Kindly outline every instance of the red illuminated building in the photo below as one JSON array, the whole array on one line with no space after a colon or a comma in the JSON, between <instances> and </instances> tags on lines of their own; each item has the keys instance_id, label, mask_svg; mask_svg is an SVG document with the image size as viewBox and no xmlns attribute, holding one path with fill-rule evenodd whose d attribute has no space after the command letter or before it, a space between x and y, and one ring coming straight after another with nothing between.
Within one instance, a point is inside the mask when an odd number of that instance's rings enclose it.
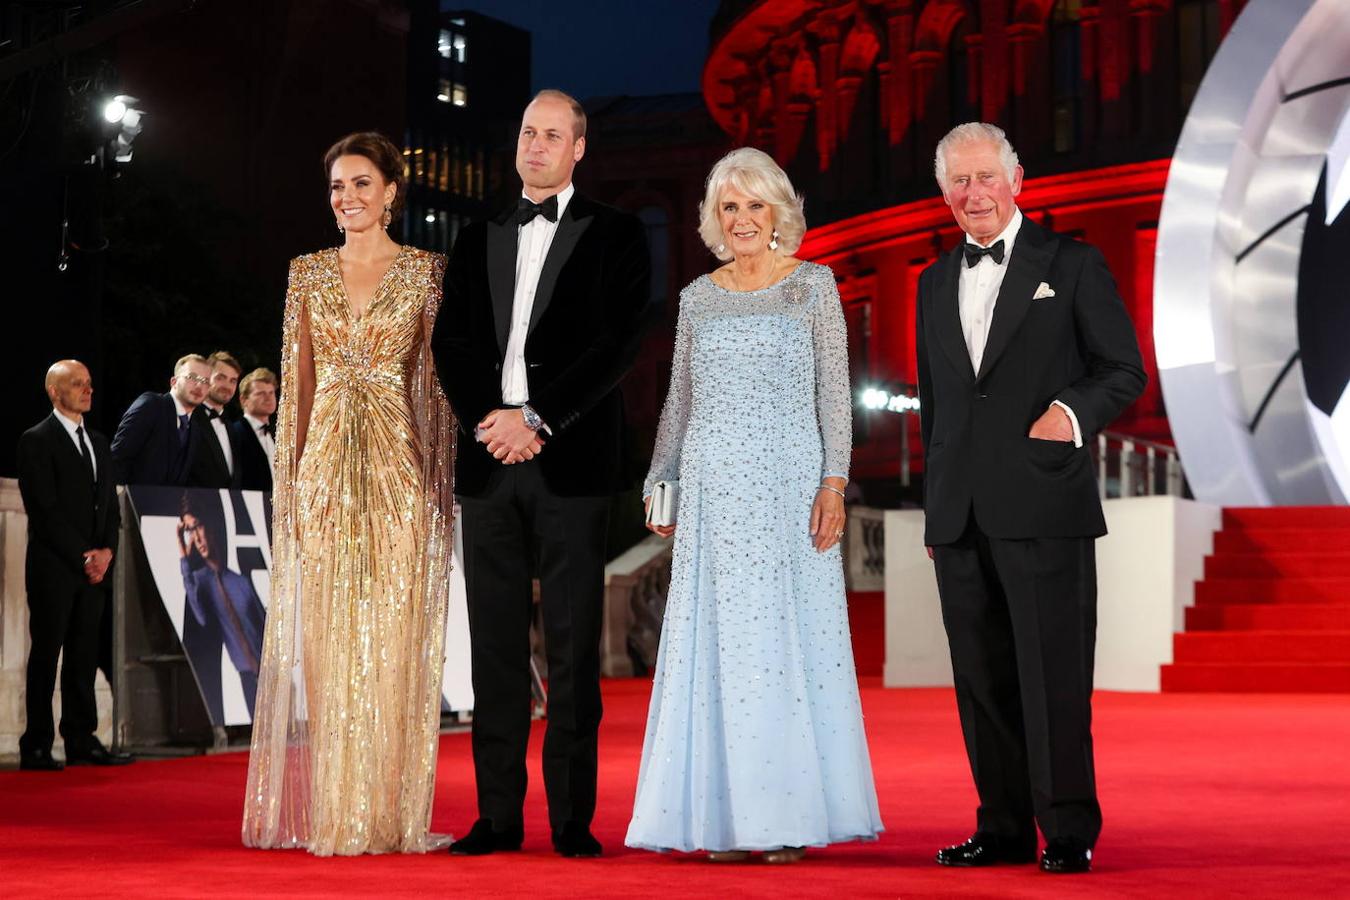
<instances>
[{"instance_id":1,"label":"red illuminated building","mask_svg":"<svg viewBox=\"0 0 1350 900\"><path fill-rule=\"evenodd\" d=\"M1025 214L1059 231L1094 243L1106 255L1136 325L1150 377L1149 389L1112 429L1164 441L1169 435L1153 356L1152 285L1156 230L1168 166L1185 114L1211 56L1245 0L727 0L714 19L702 90L708 109L732 145L751 144L773 153L805 196L810 229L801 255L834 267L849 322L855 392L873 384L894 390L915 380L914 297L918 273L958 240L959 233L931 175L933 147L951 125L980 118L1005 127L1028 175L1019 202ZM908 423L914 469L921 467L917 419L858 409L853 473L864 482L893 484L899 472L900 428Z\"/></svg>"}]
</instances>

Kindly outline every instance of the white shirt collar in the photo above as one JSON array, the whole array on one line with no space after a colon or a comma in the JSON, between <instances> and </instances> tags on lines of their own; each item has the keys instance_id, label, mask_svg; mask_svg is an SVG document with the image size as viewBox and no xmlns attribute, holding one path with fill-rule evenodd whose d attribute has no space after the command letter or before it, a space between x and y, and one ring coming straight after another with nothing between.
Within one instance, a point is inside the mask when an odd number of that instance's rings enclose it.
<instances>
[{"instance_id":1,"label":"white shirt collar","mask_svg":"<svg viewBox=\"0 0 1350 900\"><path fill-rule=\"evenodd\" d=\"M176 413L179 418L190 413L189 412L177 396L170 392L170 396L174 403L176 408Z\"/></svg>"},{"instance_id":2,"label":"white shirt collar","mask_svg":"<svg viewBox=\"0 0 1350 900\"><path fill-rule=\"evenodd\" d=\"M251 425L255 432L260 428L264 427L268 422L265 421L245 412L244 417Z\"/></svg>"},{"instance_id":3,"label":"white shirt collar","mask_svg":"<svg viewBox=\"0 0 1350 900\"><path fill-rule=\"evenodd\" d=\"M66 430L71 435L72 439L76 439L76 429L82 426L82 416L77 419L73 419L54 407L53 412Z\"/></svg>"},{"instance_id":4,"label":"white shirt collar","mask_svg":"<svg viewBox=\"0 0 1350 900\"><path fill-rule=\"evenodd\" d=\"M562 190L557 193L558 203L558 218L560 222L570 200L575 192L575 185L570 181ZM526 194L523 188L521 196L533 203L535 201ZM555 225L557 222L548 224Z\"/></svg>"},{"instance_id":5,"label":"white shirt collar","mask_svg":"<svg viewBox=\"0 0 1350 900\"><path fill-rule=\"evenodd\" d=\"M1008 260L1016 237L1023 221L1023 215L1020 211L1020 208L1014 207L1014 215L1002 231L986 246L991 246L999 240L1004 240L1004 263ZM980 246L979 242L966 233L966 242Z\"/></svg>"}]
</instances>

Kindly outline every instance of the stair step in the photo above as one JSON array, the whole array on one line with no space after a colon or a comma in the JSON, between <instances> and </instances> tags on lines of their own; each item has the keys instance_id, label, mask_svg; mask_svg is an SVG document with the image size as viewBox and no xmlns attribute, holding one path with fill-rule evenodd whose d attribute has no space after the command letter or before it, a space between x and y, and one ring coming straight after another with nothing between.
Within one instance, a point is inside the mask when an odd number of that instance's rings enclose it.
<instances>
[{"instance_id":1,"label":"stair step","mask_svg":"<svg viewBox=\"0 0 1350 900\"><path fill-rule=\"evenodd\" d=\"M1195 603L1201 605L1244 603L1293 603L1297 604L1350 603L1350 578L1262 578L1238 577L1234 578L1208 578L1195 584Z\"/></svg>"},{"instance_id":2,"label":"stair step","mask_svg":"<svg viewBox=\"0 0 1350 900\"><path fill-rule=\"evenodd\" d=\"M1259 552L1264 551L1293 552L1341 547L1350 548L1350 529L1304 528L1247 528L1236 527L1222 529L1214 534L1214 554Z\"/></svg>"},{"instance_id":3,"label":"stair step","mask_svg":"<svg viewBox=\"0 0 1350 900\"><path fill-rule=\"evenodd\" d=\"M1161 672L1161 689L1165 692L1220 692L1333 693L1350 692L1350 663L1322 664L1278 663L1244 663L1238 664L1191 663L1163 665Z\"/></svg>"},{"instance_id":4,"label":"stair step","mask_svg":"<svg viewBox=\"0 0 1350 900\"><path fill-rule=\"evenodd\" d=\"M1205 578L1243 577L1276 578L1291 576L1298 577L1350 577L1350 552L1305 553L1218 554L1206 557L1204 566Z\"/></svg>"},{"instance_id":5,"label":"stair step","mask_svg":"<svg viewBox=\"0 0 1350 900\"><path fill-rule=\"evenodd\" d=\"M1174 635L1174 663L1194 663L1336 663L1350 661L1350 630L1344 631L1197 631Z\"/></svg>"},{"instance_id":6,"label":"stair step","mask_svg":"<svg viewBox=\"0 0 1350 900\"><path fill-rule=\"evenodd\" d=\"M1225 508L1223 514L1223 528L1284 528L1293 529L1350 528L1350 506L1310 506L1306 507L1245 507Z\"/></svg>"},{"instance_id":7,"label":"stair step","mask_svg":"<svg viewBox=\"0 0 1350 900\"><path fill-rule=\"evenodd\" d=\"M1296 604L1292 603L1254 604L1225 603L1191 607L1185 610L1185 627L1187 632L1232 630L1239 631L1350 630L1350 603Z\"/></svg>"}]
</instances>

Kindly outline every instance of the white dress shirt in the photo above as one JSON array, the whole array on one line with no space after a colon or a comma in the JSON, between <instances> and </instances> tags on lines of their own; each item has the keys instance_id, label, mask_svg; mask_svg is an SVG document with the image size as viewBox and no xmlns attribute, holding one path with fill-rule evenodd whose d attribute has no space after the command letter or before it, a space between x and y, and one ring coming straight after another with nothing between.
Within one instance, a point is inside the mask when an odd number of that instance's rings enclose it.
<instances>
[{"instance_id":1,"label":"white dress shirt","mask_svg":"<svg viewBox=\"0 0 1350 900\"><path fill-rule=\"evenodd\" d=\"M558 222L550 222L541 214L522 226L518 226L518 243L511 325L502 370L502 402L513 405L523 405L529 402L527 367L524 352L539 279L544 263L557 230ZM558 195L558 220L560 221L576 189L569 183Z\"/></svg>"},{"instance_id":2,"label":"white dress shirt","mask_svg":"<svg viewBox=\"0 0 1350 900\"><path fill-rule=\"evenodd\" d=\"M274 437L265 430L266 422L246 413L243 417L264 450L270 470L274 468L275 442Z\"/></svg>"},{"instance_id":3,"label":"white dress shirt","mask_svg":"<svg viewBox=\"0 0 1350 900\"><path fill-rule=\"evenodd\" d=\"M77 450L80 451L80 435L77 435L77 428L82 427L82 418L72 419L54 408L53 411L75 445ZM97 480L97 464L95 458L94 450L86 429L83 433L83 438L86 443L91 467L93 471L95 480Z\"/></svg>"},{"instance_id":4,"label":"white dress shirt","mask_svg":"<svg viewBox=\"0 0 1350 900\"><path fill-rule=\"evenodd\" d=\"M983 256L974 267L967 266L963 256L959 261L959 311L963 335L974 371L979 374L999 293L1010 262L1014 244L1023 221L1023 214L1015 207L1013 216L1003 231L987 244L982 245L967 233L965 242L978 246L991 246L999 240L1005 242L1003 263L998 263L990 256ZM1082 447L1082 437L1077 418L1072 409L1056 399L1052 404L1061 407L1070 419L1075 447Z\"/></svg>"},{"instance_id":5,"label":"white dress shirt","mask_svg":"<svg viewBox=\"0 0 1350 900\"><path fill-rule=\"evenodd\" d=\"M210 419L211 426L224 455L228 472L232 477L235 468L232 453L228 430L220 410L207 404L207 409L218 413L215 417Z\"/></svg>"}]
</instances>

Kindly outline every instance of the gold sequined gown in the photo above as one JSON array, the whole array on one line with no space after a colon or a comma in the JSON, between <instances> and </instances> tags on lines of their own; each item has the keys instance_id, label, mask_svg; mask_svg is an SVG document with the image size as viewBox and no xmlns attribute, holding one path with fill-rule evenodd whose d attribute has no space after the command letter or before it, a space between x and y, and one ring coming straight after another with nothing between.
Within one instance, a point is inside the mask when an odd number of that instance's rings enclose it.
<instances>
[{"instance_id":1,"label":"gold sequined gown","mask_svg":"<svg viewBox=\"0 0 1350 900\"><path fill-rule=\"evenodd\" d=\"M452 508L453 420L436 378L428 341L441 297L442 256L404 247L383 278L363 317L351 313L335 249L297 258L291 264L283 327L282 385L275 463L272 587L256 709L241 837L248 847L304 847L316 855L427 851L441 842L429 833L439 721ZM316 386L303 454L296 460L296 382L301 324L308 321Z\"/></svg>"}]
</instances>

